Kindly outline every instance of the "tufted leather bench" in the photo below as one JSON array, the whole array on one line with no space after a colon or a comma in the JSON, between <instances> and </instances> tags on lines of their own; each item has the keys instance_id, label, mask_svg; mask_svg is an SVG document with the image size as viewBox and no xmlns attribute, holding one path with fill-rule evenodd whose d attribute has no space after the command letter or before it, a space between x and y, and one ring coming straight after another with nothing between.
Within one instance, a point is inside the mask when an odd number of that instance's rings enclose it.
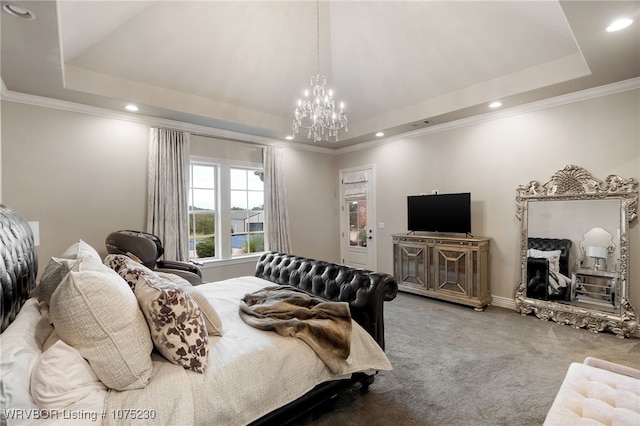
<instances>
[{"instance_id":1,"label":"tufted leather bench","mask_svg":"<svg viewBox=\"0 0 640 426\"><path fill-rule=\"evenodd\" d=\"M383 302L392 300L397 296L398 288L396 280L389 274L374 272L283 253L271 252L262 255L256 265L255 276L282 285L290 285L331 301L348 302L352 309L352 318L366 329L384 350L384 341Z\"/></svg>"},{"instance_id":2,"label":"tufted leather bench","mask_svg":"<svg viewBox=\"0 0 640 426\"><path fill-rule=\"evenodd\" d=\"M577 363L571 364L558 393L544 422L544 426L589 425L598 425L635 426L640 425L640 370L594 358L588 357L583 364Z\"/></svg>"}]
</instances>

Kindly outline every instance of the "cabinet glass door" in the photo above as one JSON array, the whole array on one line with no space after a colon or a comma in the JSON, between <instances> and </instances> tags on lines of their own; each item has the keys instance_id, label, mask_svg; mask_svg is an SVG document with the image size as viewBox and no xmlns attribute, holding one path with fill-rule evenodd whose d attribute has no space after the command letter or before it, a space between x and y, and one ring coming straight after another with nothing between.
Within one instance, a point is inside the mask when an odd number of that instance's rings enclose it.
<instances>
[{"instance_id":1,"label":"cabinet glass door","mask_svg":"<svg viewBox=\"0 0 640 426\"><path fill-rule=\"evenodd\" d=\"M435 261L436 281L436 291L446 291L466 295L468 292L467 288L468 274L466 269L468 252L467 250L462 251L460 250L444 248L439 248L435 250L436 257Z\"/></svg>"}]
</instances>

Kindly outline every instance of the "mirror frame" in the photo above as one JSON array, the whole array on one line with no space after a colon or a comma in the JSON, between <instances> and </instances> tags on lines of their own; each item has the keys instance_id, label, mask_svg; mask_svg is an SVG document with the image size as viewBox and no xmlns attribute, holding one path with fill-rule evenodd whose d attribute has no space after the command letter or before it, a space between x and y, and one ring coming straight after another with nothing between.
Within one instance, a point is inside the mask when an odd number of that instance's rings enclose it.
<instances>
[{"instance_id":1,"label":"mirror frame","mask_svg":"<svg viewBox=\"0 0 640 426\"><path fill-rule=\"evenodd\" d=\"M626 179L616 175L609 175L602 181L594 177L584 168L573 165L568 165L552 175L546 183L542 184L538 181L532 181L517 188L516 205L516 217L521 221L520 254L521 280L516 289L514 298L517 310L523 315L534 313L540 319L551 320L578 328L584 327L593 332L597 332L609 329L621 338L627 337L638 327L638 314L628 299L628 261L630 257L628 227L637 218L638 200L637 181L632 178ZM530 201L599 200L603 199L620 199L620 254L619 265L621 297L619 314L569 304L526 297L528 218L528 205Z\"/></svg>"}]
</instances>

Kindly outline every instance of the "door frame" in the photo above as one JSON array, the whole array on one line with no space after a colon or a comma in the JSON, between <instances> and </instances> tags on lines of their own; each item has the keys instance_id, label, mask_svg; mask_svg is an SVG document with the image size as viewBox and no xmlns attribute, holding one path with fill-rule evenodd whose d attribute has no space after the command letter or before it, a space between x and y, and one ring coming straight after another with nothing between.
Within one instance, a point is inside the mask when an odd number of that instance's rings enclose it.
<instances>
[{"instance_id":1,"label":"door frame","mask_svg":"<svg viewBox=\"0 0 640 426\"><path fill-rule=\"evenodd\" d=\"M377 271L377 244L376 209L376 168L375 164L366 164L359 166L339 169L338 179L339 193L339 214L340 218L339 223L340 257L341 263L345 263L347 248L347 234L344 230L349 222L347 217L348 213L344 208L345 207L343 177L346 173L362 170L368 170L370 174L368 182L369 193L367 195L367 221L368 229L372 230L371 234L373 235L372 244L366 245L369 252L370 270Z\"/></svg>"}]
</instances>

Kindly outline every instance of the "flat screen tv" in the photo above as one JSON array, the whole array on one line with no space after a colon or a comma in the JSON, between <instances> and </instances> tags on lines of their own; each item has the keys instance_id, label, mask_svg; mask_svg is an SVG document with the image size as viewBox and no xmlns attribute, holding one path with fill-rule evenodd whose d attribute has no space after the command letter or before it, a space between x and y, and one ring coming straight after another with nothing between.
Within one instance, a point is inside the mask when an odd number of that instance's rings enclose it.
<instances>
[{"instance_id":1,"label":"flat screen tv","mask_svg":"<svg viewBox=\"0 0 640 426\"><path fill-rule=\"evenodd\" d=\"M456 193L454 194L442 194L426 195L408 196L408 231L421 232L462 233L471 234L471 222L470 193Z\"/></svg>"}]
</instances>

